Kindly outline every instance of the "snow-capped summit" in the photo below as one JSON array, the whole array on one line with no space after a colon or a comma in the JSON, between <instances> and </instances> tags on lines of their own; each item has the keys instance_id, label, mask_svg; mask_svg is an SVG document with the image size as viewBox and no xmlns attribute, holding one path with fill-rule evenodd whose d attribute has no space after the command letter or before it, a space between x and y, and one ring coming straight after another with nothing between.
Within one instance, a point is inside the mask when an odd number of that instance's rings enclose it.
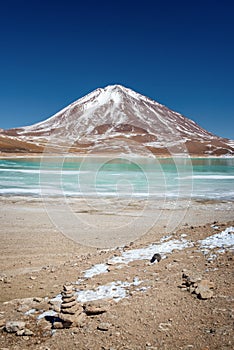
<instances>
[{"instance_id":1,"label":"snow-capped summit","mask_svg":"<svg viewBox=\"0 0 234 350\"><path fill-rule=\"evenodd\" d=\"M193 121L149 98L121 85L110 85L103 88L99 88L69 105L45 121L29 126L13 129L0 133L22 142L36 145L42 150L49 142L55 150L62 149L67 144L71 152L102 152L120 150L128 152L131 144L131 152L134 147L136 151L145 149L156 154L183 154L187 152L198 155L216 155L233 154L234 150L229 140L218 137L200 127Z\"/></svg>"}]
</instances>

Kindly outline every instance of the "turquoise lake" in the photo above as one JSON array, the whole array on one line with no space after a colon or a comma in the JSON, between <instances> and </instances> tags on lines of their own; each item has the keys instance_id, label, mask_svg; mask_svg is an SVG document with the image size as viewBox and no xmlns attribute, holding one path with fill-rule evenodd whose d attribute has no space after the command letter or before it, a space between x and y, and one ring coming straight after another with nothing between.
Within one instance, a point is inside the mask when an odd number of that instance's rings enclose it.
<instances>
[{"instance_id":1,"label":"turquoise lake","mask_svg":"<svg viewBox=\"0 0 234 350\"><path fill-rule=\"evenodd\" d=\"M234 200L234 158L160 158L128 158L124 156L115 158L111 157L59 158L31 159L8 159L0 160L0 195L5 196L49 196L84 197L89 196L100 197L113 197L160 198L166 197L179 198L196 198L230 200Z\"/></svg>"}]
</instances>

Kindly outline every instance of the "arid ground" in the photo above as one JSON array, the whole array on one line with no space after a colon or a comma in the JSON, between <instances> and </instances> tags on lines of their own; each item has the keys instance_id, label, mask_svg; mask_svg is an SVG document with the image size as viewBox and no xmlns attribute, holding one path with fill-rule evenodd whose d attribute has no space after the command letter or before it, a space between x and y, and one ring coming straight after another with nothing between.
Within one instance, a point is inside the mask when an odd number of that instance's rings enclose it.
<instances>
[{"instance_id":1,"label":"arid ground","mask_svg":"<svg viewBox=\"0 0 234 350\"><path fill-rule=\"evenodd\" d=\"M233 252L229 249L221 253L211 251L217 255L210 259L199 248L198 241L234 225L233 218L233 202L199 201L193 200L185 212L182 201L174 209L169 207L161 210L160 205L152 204L145 215L159 217L151 228L133 241L127 227L122 227L126 234L124 247L113 247L111 235L97 244L104 247L90 246L75 242L62 234L50 220L40 199L29 199L22 197L1 197L1 219L0 236L1 240L0 277L1 292L0 297L0 349L82 349L99 350L136 349L181 349L208 350L233 349ZM84 271L99 263L107 263L112 256L119 256L122 252L145 247L152 243L160 242L162 238L172 240L185 238L195 244L181 250L175 250L157 263L151 263L148 259L131 261L123 266L109 264L107 272L83 280L77 288L81 290L92 290L112 282L122 281L130 284L126 289L126 296L120 300L113 298L107 300L108 306L106 312L97 315L85 316L78 326L65 329L54 329L49 321L44 319L38 320L38 316L43 312L57 306L51 304L49 300L61 292L64 284L73 283L83 276ZM72 201L71 208L82 215L85 221L102 222L104 226L109 225L117 219L113 213L89 210L87 203L80 201ZM203 299L184 286L182 275L212 282L212 297ZM8 321L25 321L28 332L23 335L7 332L5 326ZM175 217L181 216L180 222L172 231L168 231L167 220L173 209ZM125 208L126 213L133 216L140 210L142 203L137 201L134 206ZM96 228L98 240L100 239L102 226ZM137 287L132 282L137 279L141 282ZM90 238L92 242L94 229ZM117 220L123 220L120 215ZM86 237L86 244L90 237ZM35 312L30 313L33 308Z\"/></svg>"}]
</instances>

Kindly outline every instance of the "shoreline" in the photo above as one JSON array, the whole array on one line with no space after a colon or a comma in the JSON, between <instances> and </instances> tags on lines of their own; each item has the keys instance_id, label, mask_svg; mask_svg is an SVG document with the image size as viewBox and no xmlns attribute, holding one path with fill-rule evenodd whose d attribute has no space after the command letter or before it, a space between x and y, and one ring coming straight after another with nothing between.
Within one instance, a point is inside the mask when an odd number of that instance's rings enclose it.
<instances>
[{"instance_id":1,"label":"shoreline","mask_svg":"<svg viewBox=\"0 0 234 350\"><path fill-rule=\"evenodd\" d=\"M196 226L210 224L216 221L225 222L233 220L234 206L234 201L205 200L180 200L176 202L172 201L152 201L147 203L143 200L133 200L129 202L123 199L107 199L103 202L88 198L71 199L62 204L59 199L55 200L51 198L46 202L41 198L31 198L23 196L0 198L1 206L1 225L0 230L1 248L0 266L3 271L29 267L27 261L31 261L30 266L43 266L46 260L52 262L60 261L61 256L72 256L73 252L80 253L93 252L99 249L112 249L118 246L123 246L132 242L138 243L151 242L166 234L170 234L186 226Z\"/></svg>"},{"instance_id":2,"label":"shoreline","mask_svg":"<svg viewBox=\"0 0 234 350\"><path fill-rule=\"evenodd\" d=\"M213 156L207 155L195 155L197 154L190 155L186 155L180 154L171 156L165 155L160 155L158 156L152 153L152 157L148 157L143 155L134 154L114 153L96 153L87 154L89 153L79 154L81 153L73 154L72 153L66 154L57 153L53 154L33 153L32 154L28 153L22 154L14 153L10 154L4 153L0 154L0 160L9 159L28 159L59 158L72 158L70 159L79 158L83 158L87 157L92 158L101 158L118 157L122 156L135 158L152 159L175 159L179 158L184 159L221 159L234 159L234 155L230 155L232 154L218 156L212 155Z\"/></svg>"}]
</instances>

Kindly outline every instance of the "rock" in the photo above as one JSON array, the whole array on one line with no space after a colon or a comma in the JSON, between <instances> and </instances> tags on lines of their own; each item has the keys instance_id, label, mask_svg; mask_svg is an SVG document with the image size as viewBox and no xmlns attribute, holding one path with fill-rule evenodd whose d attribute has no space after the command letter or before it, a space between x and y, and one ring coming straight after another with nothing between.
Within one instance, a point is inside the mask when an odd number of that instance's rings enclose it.
<instances>
[{"instance_id":1,"label":"rock","mask_svg":"<svg viewBox=\"0 0 234 350\"><path fill-rule=\"evenodd\" d=\"M152 263L156 262L154 261L160 262L161 258L161 255L159 253L155 253L151 259L150 262Z\"/></svg>"},{"instance_id":2,"label":"rock","mask_svg":"<svg viewBox=\"0 0 234 350\"><path fill-rule=\"evenodd\" d=\"M208 299L213 297L213 293L212 289L214 288L214 284L208 280L201 280L197 285L195 292L198 296L198 298L203 299Z\"/></svg>"},{"instance_id":3,"label":"rock","mask_svg":"<svg viewBox=\"0 0 234 350\"><path fill-rule=\"evenodd\" d=\"M25 322L21 321L7 321L5 327L6 332L11 333L16 333L16 332L25 328Z\"/></svg>"},{"instance_id":4,"label":"rock","mask_svg":"<svg viewBox=\"0 0 234 350\"><path fill-rule=\"evenodd\" d=\"M35 334L30 330L31 329L26 328L24 330L24 335L27 336L31 336Z\"/></svg>"},{"instance_id":5,"label":"rock","mask_svg":"<svg viewBox=\"0 0 234 350\"><path fill-rule=\"evenodd\" d=\"M187 287L182 285L178 287L182 290L180 291L187 291Z\"/></svg>"},{"instance_id":6,"label":"rock","mask_svg":"<svg viewBox=\"0 0 234 350\"><path fill-rule=\"evenodd\" d=\"M198 275L191 275L187 277L188 282L191 284L198 283L196 282L201 281L201 277Z\"/></svg>"},{"instance_id":7,"label":"rock","mask_svg":"<svg viewBox=\"0 0 234 350\"><path fill-rule=\"evenodd\" d=\"M171 328L172 327L171 323L160 323L159 326L159 330L158 328L159 331L168 332Z\"/></svg>"},{"instance_id":8,"label":"rock","mask_svg":"<svg viewBox=\"0 0 234 350\"><path fill-rule=\"evenodd\" d=\"M0 281L3 282L4 282L4 281L7 276L7 275L3 273L4 274L0 274Z\"/></svg>"},{"instance_id":9,"label":"rock","mask_svg":"<svg viewBox=\"0 0 234 350\"><path fill-rule=\"evenodd\" d=\"M43 301L43 298L39 297L34 297L33 300L34 301L39 303Z\"/></svg>"},{"instance_id":10,"label":"rock","mask_svg":"<svg viewBox=\"0 0 234 350\"><path fill-rule=\"evenodd\" d=\"M11 283L11 279L7 276L3 278L3 282L7 284L10 284Z\"/></svg>"},{"instance_id":11,"label":"rock","mask_svg":"<svg viewBox=\"0 0 234 350\"><path fill-rule=\"evenodd\" d=\"M60 309L60 304L57 305L55 304L50 306L50 310L52 310L58 313L59 313L61 308Z\"/></svg>"},{"instance_id":12,"label":"rock","mask_svg":"<svg viewBox=\"0 0 234 350\"><path fill-rule=\"evenodd\" d=\"M71 285L64 285L63 288L64 292L72 292L73 290L73 286Z\"/></svg>"},{"instance_id":13,"label":"rock","mask_svg":"<svg viewBox=\"0 0 234 350\"><path fill-rule=\"evenodd\" d=\"M108 260L106 264L110 266L111 266L116 264L117 263L111 260Z\"/></svg>"},{"instance_id":14,"label":"rock","mask_svg":"<svg viewBox=\"0 0 234 350\"><path fill-rule=\"evenodd\" d=\"M4 319L0 319L0 328L4 326L5 326L6 322L6 320Z\"/></svg>"},{"instance_id":15,"label":"rock","mask_svg":"<svg viewBox=\"0 0 234 350\"><path fill-rule=\"evenodd\" d=\"M31 309L31 307L30 306L26 304L24 304L20 305L17 309L17 312L25 313Z\"/></svg>"},{"instance_id":16,"label":"rock","mask_svg":"<svg viewBox=\"0 0 234 350\"><path fill-rule=\"evenodd\" d=\"M71 308L76 305L77 305L77 301L75 299L74 301L68 302L66 300L66 303L63 303L61 306L61 308L65 309L70 308Z\"/></svg>"},{"instance_id":17,"label":"rock","mask_svg":"<svg viewBox=\"0 0 234 350\"><path fill-rule=\"evenodd\" d=\"M96 315L101 314L108 311L110 305L108 302L100 300L95 300L93 301L87 302L83 304L84 312L88 315Z\"/></svg>"},{"instance_id":18,"label":"rock","mask_svg":"<svg viewBox=\"0 0 234 350\"><path fill-rule=\"evenodd\" d=\"M19 330L16 332L16 335L19 336L31 336L35 334L30 330L26 328L25 329Z\"/></svg>"},{"instance_id":19,"label":"rock","mask_svg":"<svg viewBox=\"0 0 234 350\"><path fill-rule=\"evenodd\" d=\"M53 324L53 328L56 329L60 329L64 328L64 326L62 322L54 322Z\"/></svg>"},{"instance_id":20,"label":"rock","mask_svg":"<svg viewBox=\"0 0 234 350\"><path fill-rule=\"evenodd\" d=\"M63 328L69 328L73 326L75 326L76 322L76 315L66 314L59 314L59 318L61 319L63 326Z\"/></svg>"},{"instance_id":21,"label":"rock","mask_svg":"<svg viewBox=\"0 0 234 350\"><path fill-rule=\"evenodd\" d=\"M191 294L195 292L195 286L194 288L191 284L188 288L189 288L189 291Z\"/></svg>"},{"instance_id":22,"label":"rock","mask_svg":"<svg viewBox=\"0 0 234 350\"><path fill-rule=\"evenodd\" d=\"M50 307L49 303L46 301L42 301L41 303L37 303L34 307L37 311L44 310L44 311L48 311Z\"/></svg>"},{"instance_id":23,"label":"rock","mask_svg":"<svg viewBox=\"0 0 234 350\"><path fill-rule=\"evenodd\" d=\"M189 272L185 269L183 269L182 272L182 277L183 279L187 279L189 276Z\"/></svg>"},{"instance_id":24,"label":"rock","mask_svg":"<svg viewBox=\"0 0 234 350\"><path fill-rule=\"evenodd\" d=\"M62 303L60 309L59 317L61 321L63 328L66 328L75 327L79 324L80 320L79 316L83 313L83 309L81 305L77 300L72 285L65 285L63 286L62 299ZM56 327L60 327L60 325L56 325Z\"/></svg>"},{"instance_id":25,"label":"rock","mask_svg":"<svg viewBox=\"0 0 234 350\"><path fill-rule=\"evenodd\" d=\"M43 318L39 320L37 324L39 327L45 331L50 330L51 328L51 323L44 318Z\"/></svg>"},{"instance_id":26,"label":"rock","mask_svg":"<svg viewBox=\"0 0 234 350\"><path fill-rule=\"evenodd\" d=\"M188 291L192 294L196 294L198 298L203 299L208 299L213 297L213 293L212 289L214 288L214 283L208 280L202 280L200 276L194 275L189 275L186 270L186 272L183 272L182 278L184 279L183 285L179 287L182 288L186 287Z\"/></svg>"},{"instance_id":27,"label":"rock","mask_svg":"<svg viewBox=\"0 0 234 350\"><path fill-rule=\"evenodd\" d=\"M60 310L60 308L61 302L59 300L55 300L53 301L51 300L49 301L50 309L52 308L53 309L55 307L59 307Z\"/></svg>"},{"instance_id":28,"label":"rock","mask_svg":"<svg viewBox=\"0 0 234 350\"><path fill-rule=\"evenodd\" d=\"M108 331L111 326L111 324L109 323L105 323L104 322L100 323L97 327L98 330L104 331Z\"/></svg>"},{"instance_id":29,"label":"rock","mask_svg":"<svg viewBox=\"0 0 234 350\"><path fill-rule=\"evenodd\" d=\"M63 293L62 297L63 295L63 300L67 302L65 303L69 303L77 300L75 296L74 297L74 293L70 295L66 295L68 294L64 295Z\"/></svg>"},{"instance_id":30,"label":"rock","mask_svg":"<svg viewBox=\"0 0 234 350\"><path fill-rule=\"evenodd\" d=\"M67 308L63 305L61 305L61 313L67 314L71 314L72 315L78 312L80 314L82 311L83 313L83 310L81 306L77 303L72 307L68 308Z\"/></svg>"}]
</instances>

